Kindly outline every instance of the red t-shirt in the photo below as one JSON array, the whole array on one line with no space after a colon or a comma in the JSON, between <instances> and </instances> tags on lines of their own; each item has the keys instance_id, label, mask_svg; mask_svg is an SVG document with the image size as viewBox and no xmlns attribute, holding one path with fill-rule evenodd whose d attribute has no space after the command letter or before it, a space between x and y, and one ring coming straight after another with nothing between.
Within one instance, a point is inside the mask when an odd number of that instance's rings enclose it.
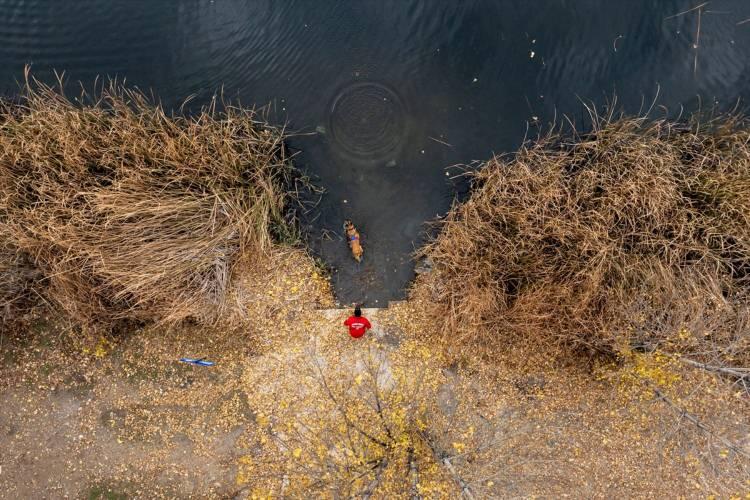
<instances>
[{"instance_id":1,"label":"red t-shirt","mask_svg":"<svg viewBox=\"0 0 750 500\"><path fill-rule=\"evenodd\" d=\"M352 337L357 338L362 337L366 331L366 330L371 328L370 322L364 317L350 316L344 323L344 325L349 327L349 332Z\"/></svg>"}]
</instances>

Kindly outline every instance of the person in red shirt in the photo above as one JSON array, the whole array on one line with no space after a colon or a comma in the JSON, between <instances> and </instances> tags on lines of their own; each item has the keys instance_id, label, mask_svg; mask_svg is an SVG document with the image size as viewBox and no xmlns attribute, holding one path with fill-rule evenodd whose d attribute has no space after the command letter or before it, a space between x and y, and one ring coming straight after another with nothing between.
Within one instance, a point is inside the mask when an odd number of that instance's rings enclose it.
<instances>
[{"instance_id":1,"label":"person in red shirt","mask_svg":"<svg viewBox=\"0 0 750 500\"><path fill-rule=\"evenodd\" d=\"M372 326L366 318L362 316L361 310L359 306L357 306L354 311L354 315L345 320L344 325L349 327L349 333L354 338L359 338L363 336L368 329L372 328Z\"/></svg>"}]
</instances>

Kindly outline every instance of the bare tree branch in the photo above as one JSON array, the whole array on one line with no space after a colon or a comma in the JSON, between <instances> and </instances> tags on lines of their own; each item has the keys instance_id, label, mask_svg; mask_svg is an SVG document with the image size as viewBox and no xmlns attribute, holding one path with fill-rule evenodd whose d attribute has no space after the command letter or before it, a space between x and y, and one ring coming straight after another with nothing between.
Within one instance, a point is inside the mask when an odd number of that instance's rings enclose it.
<instances>
[{"instance_id":1,"label":"bare tree branch","mask_svg":"<svg viewBox=\"0 0 750 500\"><path fill-rule=\"evenodd\" d=\"M420 435L425 442L430 448L433 454L438 461L444 465L460 488L462 496L471 500L475 500L475 497L471 491L469 484L458 474L449 457L444 457L437 448L434 442L428 434L424 432L420 432Z\"/></svg>"},{"instance_id":2,"label":"bare tree branch","mask_svg":"<svg viewBox=\"0 0 750 500\"><path fill-rule=\"evenodd\" d=\"M462 495L470 500L475 500L475 498L469 487L468 483L464 481L455 469L449 458L445 457L447 458L443 458L442 462L450 472L454 478L461 488Z\"/></svg>"},{"instance_id":3,"label":"bare tree branch","mask_svg":"<svg viewBox=\"0 0 750 500\"><path fill-rule=\"evenodd\" d=\"M339 412L343 417L346 423L362 435L382 447L387 448L388 444L371 435L362 429L353 422L351 420L342 406L331 390L323 373L320 365L316 359L315 364L319 375L321 384L326 391L328 396L336 406Z\"/></svg>"},{"instance_id":4,"label":"bare tree branch","mask_svg":"<svg viewBox=\"0 0 750 500\"><path fill-rule=\"evenodd\" d=\"M726 367L715 365L711 365L686 358L679 358L683 363L709 371L716 372L732 376L737 378L744 379L750 377L750 368L740 367Z\"/></svg>"},{"instance_id":5,"label":"bare tree branch","mask_svg":"<svg viewBox=\"0 0 750 500\"><path fill-rule=\"evenodd\" d=\"M698 417L689 412L675 403L657 388L654 388L654 393L659 400L663 401L676 411L681 418L683 417L695 425L700 429L721 442L725 446L739 455L750 459L750 454L749 454L739 446L722 436L717 434L709 427L700 421Z\"/></svg>"},{"instance_id":6,"label":"bare tree branch","mask_svg":"<svg viewBox=\"0 0 750 500\"><path fill-rule=\"evenodd\" d=\"M370 498L380 482L383 470L384 470L388 463L387 459L382 459L376 468L375 478L370 482L365 490L362 495L363 500L366 500Z\"/></svg>"}]
</instances>

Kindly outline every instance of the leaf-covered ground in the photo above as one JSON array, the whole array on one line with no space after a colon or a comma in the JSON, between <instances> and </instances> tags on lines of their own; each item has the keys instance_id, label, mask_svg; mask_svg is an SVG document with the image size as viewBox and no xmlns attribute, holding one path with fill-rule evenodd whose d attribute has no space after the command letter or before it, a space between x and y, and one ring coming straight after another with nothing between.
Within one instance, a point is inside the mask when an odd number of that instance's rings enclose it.
<instances>
[{"instance_id":1,"label":"leaf-covered ground","mask_svg":"<svg viewBox=\"0 0 750 500\"><path fill-rule=\"evenodd\" d=\"M30 318L32 335L3 332L0 354L0 498L222 498L340 496L480 498L549 496L628 497L743 497L750 494L750 407L747 393L736 382L667 358L627 352L617 363L564 363L548 354L509 344L506 363L489 366L476 359L444 360L441 346L428 344L421 334L430 327L429 302L405 302L372 313L375 329L361 340L351 339L341 325L348 311L334 311L327 281L304 255L291 252L280 255L274 268L245 274L234 289L234 314L226 324L210 328L186 325L177 329L150 328L109 338L88 334L51 316ZM182 356L204 357L217 365L199 368L176 361Z\"/></svg>"}]
</instances>

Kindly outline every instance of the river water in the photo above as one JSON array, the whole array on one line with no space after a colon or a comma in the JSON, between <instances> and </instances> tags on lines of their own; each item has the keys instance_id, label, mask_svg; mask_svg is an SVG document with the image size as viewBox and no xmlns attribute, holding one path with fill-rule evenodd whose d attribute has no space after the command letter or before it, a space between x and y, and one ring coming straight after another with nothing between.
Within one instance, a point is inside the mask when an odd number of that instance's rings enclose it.
<instances>
[{"instance_id":1,"label":"river water","mask_svg":"<svg viewBox=\"0 0 750 500\"><path fill-rule=\"evenodd\" d=\"M583 100L601 105L617 94L619 104L629 113L645 112L655 100L654 115L714 107L729 108L750 98L750 2L746 0L713 0L692 11L703 2L683 0L241 0L172 1L168 0L0 0L0 94L14 95L25 64L31 63L35 76L50 79L53 69L65 71L69 82L92 82L97 75L118 77L153 93L168 107L178 106L186 96L195 95L192 105L204 103L217 89L245 104L266 105L271 119L298 134L289 140L299 167L314 175L327 192L306 223L312 248L334 269L333 284L341 303L364 302L373 307L402 297L414 271L410 255L420 243L427 221L444 214L463 185L457 166L515 150L525 137L564 115L585 129ZM351 218L361 231L366 256L360 265L351 260L341 229L343 218Z\"/></svg>"}]
</instances>

